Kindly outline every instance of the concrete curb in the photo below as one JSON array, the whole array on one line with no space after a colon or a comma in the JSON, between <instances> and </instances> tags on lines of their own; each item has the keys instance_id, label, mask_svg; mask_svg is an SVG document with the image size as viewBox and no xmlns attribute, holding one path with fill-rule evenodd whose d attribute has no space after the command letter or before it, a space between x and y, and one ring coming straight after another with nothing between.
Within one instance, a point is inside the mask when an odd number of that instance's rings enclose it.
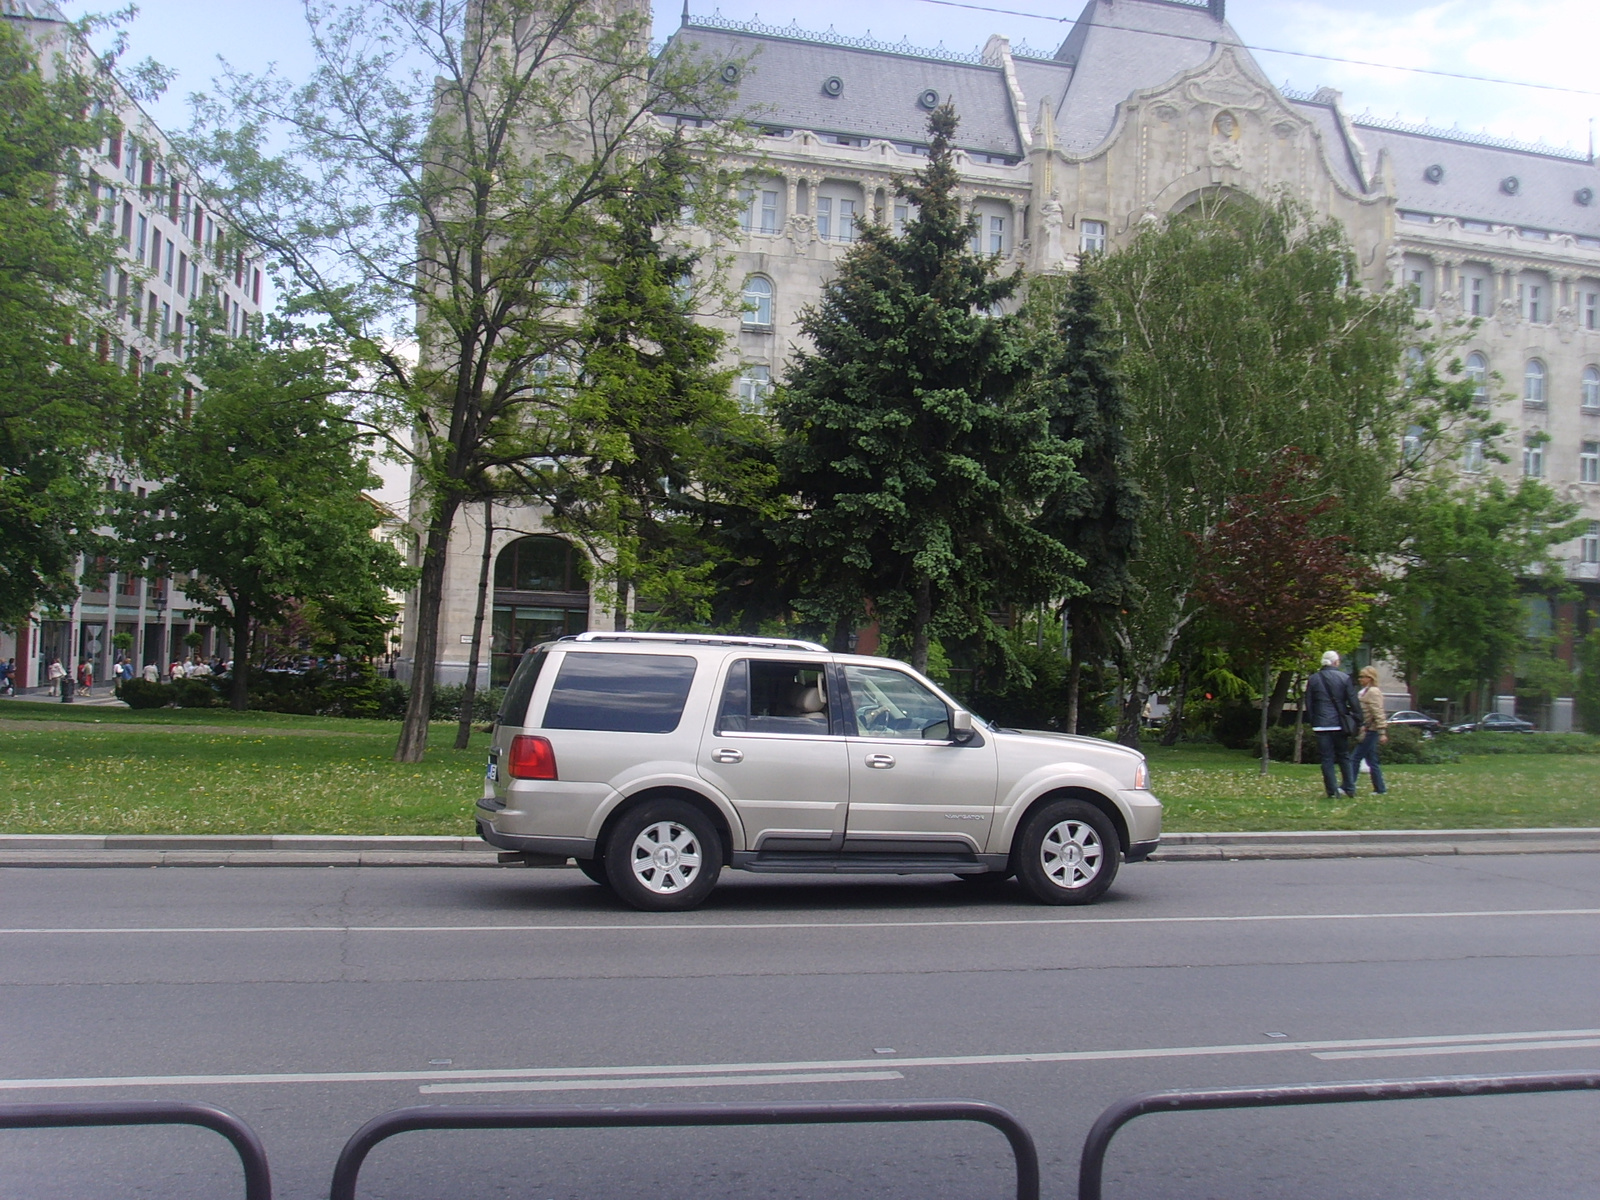
<instances>
[{"instance_id":1,"label":"concrete curb","mask_svg":"<svg viewBox=\"0 0 1600 1200\"><path fill-rule=\"evenodd\" d=\"M498 867L497 852L475 837L295 835L0 835L0 867L338 867ZM1600 828L1545 828L1504 830L1283 831L1228 833L1170 833L1150 861L1160 862L1537 853L1600 853Z\"/></svg>"}]
</instances>

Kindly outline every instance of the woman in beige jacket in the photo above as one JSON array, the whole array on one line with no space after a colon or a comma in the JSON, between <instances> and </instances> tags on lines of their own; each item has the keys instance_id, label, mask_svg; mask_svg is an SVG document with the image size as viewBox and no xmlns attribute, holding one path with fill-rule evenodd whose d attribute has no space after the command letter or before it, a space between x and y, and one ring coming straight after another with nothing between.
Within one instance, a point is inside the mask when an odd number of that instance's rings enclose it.
<instances>
[{"instance_id":1,"label":"woman in beige jacket","mask_svg":"<svg viewBox=\"0 0 1600 1200\"><path fill-rule=\"evenodd\" d=\"M1361 668L1358 677L1361 687L1358 695L1363 721L1357 744L1351 755L1351 777L1353 784L1359 777L1359 770L1363 759L1369 764L1372 784L1375 794L1385 794L1386 788L1378 757L1378 746L1387 742L1386 724L1387 720L1382 693L1377 684L1377 671L1373 666Z\"/></svg>"}]
</instances>

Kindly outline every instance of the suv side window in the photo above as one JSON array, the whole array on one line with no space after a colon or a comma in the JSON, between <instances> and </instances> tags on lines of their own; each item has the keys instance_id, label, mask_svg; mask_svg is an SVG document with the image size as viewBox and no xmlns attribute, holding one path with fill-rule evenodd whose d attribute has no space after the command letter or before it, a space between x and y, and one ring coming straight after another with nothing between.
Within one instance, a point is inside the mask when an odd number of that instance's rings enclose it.
<instances>
[{"instance_id":1,"label":"suv side window","mask_svg":"<svg viewBox=\"0 0 1600 1200\"><path fill-rule=\"evenodd\" d=\"M830 733L829 702L826 674L821 664L749 659L742 659L730 665L715 731L825 735Z\"/></svg>"},{"instance_id":2,"label":"suv side window","mask_svg":"<svg viewBox=\"0 0 1600 1200\"><path fill-rule=\"evenodd\" d=\"M680 721L697 665L692 656L674 655L568 652L565 656L545 710L542 728L645 733L671 733Z\"/></svg>"},{"instance_id":3,"label":"suv side window","mask_svg":"<svg viewBox=\"0 0 1600 1200\"><path fill-rule=\"evenodd\" d=\"M949 740L949 711L941 699L911 677L893 669L847 664L843 668L859 736L935 740Z\"/></svg>"}]
</instances>

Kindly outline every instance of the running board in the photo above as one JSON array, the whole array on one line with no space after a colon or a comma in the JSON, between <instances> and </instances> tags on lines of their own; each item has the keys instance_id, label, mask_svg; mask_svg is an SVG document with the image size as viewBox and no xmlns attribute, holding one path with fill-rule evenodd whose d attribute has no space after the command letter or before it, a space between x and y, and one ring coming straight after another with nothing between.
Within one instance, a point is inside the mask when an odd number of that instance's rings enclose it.
<instances>
[{"instance_id":1,"label":"running board","mask_svg":"<svg viewBox=\"0 0 1600 1200\"><path fill-rule=\"evenodd\" d=\"M804 852L733 852L730 867L758 873L938 874L981 874L1006 870L1007 855Z\"/></svg>"}]
</instances>

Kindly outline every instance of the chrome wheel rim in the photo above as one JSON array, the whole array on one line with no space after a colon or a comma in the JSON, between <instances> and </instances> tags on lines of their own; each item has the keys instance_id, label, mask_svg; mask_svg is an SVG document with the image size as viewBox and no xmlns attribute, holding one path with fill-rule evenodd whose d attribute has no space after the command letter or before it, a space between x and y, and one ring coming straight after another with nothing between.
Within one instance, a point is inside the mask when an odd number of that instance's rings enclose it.
<instances>
[{"instance_id":1,"label":"chrome wheel rim","mask_svg":"<svg viewBox=\"0 0 1600 1200\"><path fill-rule=\"evenodd\" d=\"M702 862L701 848L698 839L686 825L671 821L659 821L646 826L636 837L632 847L631 866L637 881L650 892L658 894L674 894L684 891L700 873Z\"/></svg>"},{"instance_id":2,"label":"chrome wheel rim","mask_svg":"<svg viewBox=\"0 0 1600 1200\"><path fill-rule=\"evenodd\" d=\"M1045 875L1055 886L1068 890L1078 890L1092 883L1101 871L1105 850L1099 835L1091 825L1079 820L1067 820L1054 825L1045 833L1040 850L1040 860Z\"/></svg>"}]
</instances>

